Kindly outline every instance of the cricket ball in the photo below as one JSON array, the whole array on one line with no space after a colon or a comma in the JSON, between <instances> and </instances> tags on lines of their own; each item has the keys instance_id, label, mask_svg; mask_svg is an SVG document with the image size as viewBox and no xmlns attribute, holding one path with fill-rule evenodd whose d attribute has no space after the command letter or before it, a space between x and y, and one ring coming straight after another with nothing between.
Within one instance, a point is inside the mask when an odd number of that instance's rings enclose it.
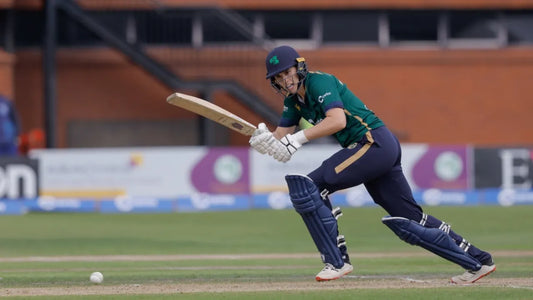
<instances>
[{"instance_id":1,"label":"cricket ball","mask_svg":"<svg viewBox=\"0 0 533 300\"><path fill-rule=\"evenodd\" d=\"M90 276L90 281L96 284L98 284L102 283L104 278L102 273L100 272L93 272Z\"/></svg>"}]
</instances>

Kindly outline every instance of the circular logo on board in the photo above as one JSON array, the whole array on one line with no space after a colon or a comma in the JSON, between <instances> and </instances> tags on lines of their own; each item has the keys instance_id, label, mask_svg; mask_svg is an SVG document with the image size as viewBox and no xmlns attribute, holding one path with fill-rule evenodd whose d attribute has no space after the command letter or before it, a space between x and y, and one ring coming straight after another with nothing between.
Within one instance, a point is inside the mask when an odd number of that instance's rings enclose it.
<instances>
[{"instance_id":1,"label":"circular logo on board","mask_svg":"<svg viewBox=\"0 0 533 300\"><path fill-rule=\"evenodd\" d=\"M133 210L133 204L131 198L127 196L119 196L115 198L114 203L117 209L122 212L128 212L132 210Z\"/></svg>"},{"instance_id":2,"label":"circular logo on board","mask_svg":"<svg viewBox=\"0 0 533 300\"><path fill-rule=\"evenodd\" d=\"M267 201L269 206L274 209L279 210L284 209L289 207L293 204L292 203L288 194L281 192L273 192L268 195Z\"/></svg>"},{"instance_id":3,"label":"circular logo on board","mask_svg":"<svg viewBox=\"0 0 533 300\"><path fill-rule=\"evenodd\" d=\"M241 178L243 170L242 164L240 160L236 157L232 155L227 154L220 157L215 161L213 170L216 179L220 182L226 184L232 184L237 182Z\"/></svg>"},{"instance_id":4,"label":"circular logo on board","mask_svg":"<svg viewBox=\"0 0 533 300\"><path fill-rule=\"evenodd\" d=\"M445 181L451 181L455 180L462 174L463 168L463 162L461 157L457 153L450 151L445 151L438 156L435 161L434 168L435 174L441 179Z\"/></svg>"},{"instance_id":5,"label":"circular logo on board","mask_svg":"<svg viewBox=\"0 0 533 300\"><path fill-rule=\"evenodd\" d=\"M516 194L514 190L510 189L504 189L499 192L497 197L498 201L499 204L503 206L511 206L513 205L515 201L514 199Z\"/></svg>"}]
</instances>

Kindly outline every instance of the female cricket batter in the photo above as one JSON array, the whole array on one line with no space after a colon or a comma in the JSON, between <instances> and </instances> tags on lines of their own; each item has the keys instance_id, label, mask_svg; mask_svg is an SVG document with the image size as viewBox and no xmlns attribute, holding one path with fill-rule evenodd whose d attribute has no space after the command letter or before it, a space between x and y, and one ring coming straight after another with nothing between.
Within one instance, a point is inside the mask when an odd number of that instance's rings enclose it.
<instances>
[{"instance_id":1,"label":"female cricket batter","mask_svg":"<svg viewBox=\"0 0 533 300\"><path fill-rule=\"evenodd\" d=\"M268 154L281 162L287 162L300 146L311 140L332 135L343 148L334 154L308 175L288 174L286 178L292 203L295 209L301 216L326 265L316 276L317 281L335 280L353 271L348 254L344 237L339 235L337 226L338 210L333 210L328 195L336 191L364 184L375 203L384 208L390 216L384 217L381 221L403 240L411 244L420 246L466 269L465 273L451 278L452 283L465 284L472 283L494 271L495 265L490 254L477 248L451 229L450 225L424 212L414 199L401 167L401 148L397 139L377 116L339 80L335 76L325 73L308 71L305 60L290 46L281 46L272 50L266 57L267 78L275 90L285 97L283 111L280 122L274 132L270 132L264 123L260 123L250 140L250 145L262 154ZM306 129L294 132L301 118L315 125Z\"/></svg>"}]
</instances>

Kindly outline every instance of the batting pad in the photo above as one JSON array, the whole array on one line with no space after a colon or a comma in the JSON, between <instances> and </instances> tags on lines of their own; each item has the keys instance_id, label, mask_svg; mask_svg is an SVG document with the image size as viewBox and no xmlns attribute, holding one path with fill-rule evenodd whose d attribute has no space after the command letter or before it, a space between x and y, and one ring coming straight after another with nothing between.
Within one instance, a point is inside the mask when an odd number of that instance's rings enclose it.
<instances>
[{"instance_id":1,"label":"batting pad","mask_svg":"<svg viewBox=\"0 0 533 300\"><path fill-rule=\"evenodd\" d=\"M294 174L288 174L285 178L288 185L290 197L295 210L300 214L310 233L314 242L322 256L324 263L329 263L337 268L341 268L344 265L339 248L337 246L337 233L338 235L337 221L328 207L324 203L318 191L318 188L310 178L304 175Z\"/></svg>"},{"instance_id":2,"label":"batting pad","mask_svg":"<svg viewBox=\"0 0 533 300\"><path fill-rule=\"evenodd\" d=\"M390 228L400 239L410 244L420 246L425 249L446 259L459 265L468 270L478 271L481 267L481 263L456 245L455 241L445 232L437 228L427 228L414 221L401 217L382 217L382 222Z\"/></svg>"}]
</instances>

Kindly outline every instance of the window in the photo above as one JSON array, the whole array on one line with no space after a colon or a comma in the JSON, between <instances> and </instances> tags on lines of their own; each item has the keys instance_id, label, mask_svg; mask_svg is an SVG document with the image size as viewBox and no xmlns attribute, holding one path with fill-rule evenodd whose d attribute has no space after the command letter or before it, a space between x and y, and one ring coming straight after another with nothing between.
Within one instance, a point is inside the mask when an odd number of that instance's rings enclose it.
<instances>
[{"instance_id":1,"label":"window","mask_svg":"<svg viewBox=\"0 0 533 300\"><path fill-rule=\"evenodd\" d=\"M203 16L202 20L203 32L203 37L205 42L243 42L250 41L250 36L244 33L239 31L239 28L235 25L228 24L228 20L222 16L214 13L210 13ZM243 18L244 22L249 22L249 21Z\"/></svg>"},{"instance_id":2,"label":"window","mask_svg":"<svg viewBox=\"0 0 533 300\"><path fill-rule=\"evenodd\" d=\"M505 24L507 28L508 32L508 40L509 44L513 45L528 44L533 44L533 12L521 11L514 11L510 12L505 12Z\"/></svg>"},{"instance_id":3,"label":"window","mask_svg":"<svg viewBox=\"0 0 533 300\"><path fill-rule=\"evenodd\" d=\"M263 13L265 33L272 39L286 39L290 40L297 39L311 39L312 18L310 13L305 12L283 11L272 11Z\"/></svg>"},{"instance_id":4,"label":"window","mask_svg":"<svg viewBox=\"0 0 533 300\"><path fill-rule=\"evenodd\" d=\"M190 45L192 38L192 23L193 13L188 11L169 10L161 13L156 11L139 12L135 14L135 18L136 30L139 42L150 44L185 44Z\"/></svg>"},{"instance_id":5,"label":"window","mask_svg":"<svg viewBox=\"0 0 533 300\"><path fill-rule=\"evenodd\" d=\"M485 48L515 45L533 44L533 10L394 10L293 10L276 11L252 10L226 11L222 9L189 8L183 9L166 8L162 10L133 10L85 11L99 23L119 37L129 42L144 45L157 45L161 44L191 46L200 46L206 43L253 43L253 36L269 38L277 42L285 42L304 47L319 47L323 44L328 45L366 45L385 47L420 45L431 45L448 47ZM15 47L38 47L42 45L44 17L43 11L16 10L14 18L14 33ZM59 46L105 46L104 42L62 10L58 10L57 38ZM0 17L0 33L4 32L4 38L0 35L0 41L6 43L10 33L1 29L7 27L5 11Z\"/></svg>"},{"instance_id":6,"label":"window","mask_svg":"<svg viewBox=\"0 0 533 300\"><path fill-rule=\"evenodd\" d=\"M507 41L505 28L502 19L497 11L451 11L448 16L448 36L447 45L452 48L458 47L465 48L498 48L506 45Z\"/></svg>"},{"instance_id":7,"label":"window","mask_svg":"<svg viewBox=\"0 0 533 300\"><path fill-rule=\"evenodd\" d=\"M497 37L498 25L498 20L496 12L490 11L489 12L483 11L474 11L470 12L458 11L452 11L449 16L449 35L451 39L492 39Z\"/></svg>"},{"instance_id":8,"label":"window","mask_svg":"<svg viewBox=\"0 0 533 300\"><path fill-rule=\"evenodd\" d=\"M323 35L322 39L324 43L353 42L378 42L378 12L368 11L327 11L323 13Z\"/></svg>"},{"instance_id":9,"label":"window","mask_svg":"<svg viewBox=\"0 0 533 300\"><path fill-rule=\"evenodd\" d=\"M430 41L437 42L438 38L438 27L439 13L435 11L392 11L388 13L389 22L390 42L403 41Z\"/></svg>"},{"instance_id":10,"label":"window","mask_svg":"<svg viewBox=\"0 0 533 300\"><path fill-rule=\"evenodd\" d=\"M43 38L44 32L44 26L40 25L44 23L44 15L42 11L20 10L15 11L15 24L14 28L15 32L15 47L37 47L41 46Z\"/></svg>"},{"instance_id":11,"label":"window","mask_svg":"<svg viewBox=\"0 0 533 300\"><path fill-rule=\"evenodd\" d=\"M57 15L58 16L57 25L57 44L61 46L65 46L72 47L82 46L103 45L104 43L94 34L85 27L77 22L77 21L71 18L62 11L59 11Z\"/></svg>"}]
</instances>

